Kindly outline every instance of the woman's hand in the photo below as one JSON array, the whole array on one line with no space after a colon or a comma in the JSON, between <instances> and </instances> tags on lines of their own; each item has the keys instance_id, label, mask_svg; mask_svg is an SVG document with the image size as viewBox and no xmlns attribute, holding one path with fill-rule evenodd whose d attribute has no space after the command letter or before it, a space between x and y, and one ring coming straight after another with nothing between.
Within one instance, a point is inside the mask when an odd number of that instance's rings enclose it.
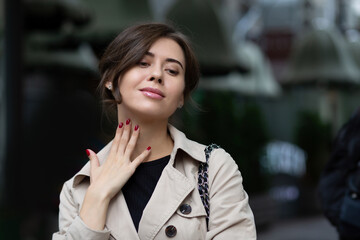
<instances>
[{"instance_id":1,"label":"woman's hand","mask_svg":"<svg viewBox=\"0 0 360 240\"><path fill-rule=\"evenodd\" d=\"M83 204L80 212L80 216L85 223L91 228L95 230L102 230L104 227L109 202L122 188L135 171L139 164L149 155L151 147L149 147L133 160L130 159L136 145L140 130L138 126L135 126L130 138L131 128L131 121L127 119L125 127L120 123L113 141L108 157L104 163L100 166L99 159L93 151L87 150L90 160L90 185L85 196Z\"/></svg>"},{"instance_id":2,"label":"woman's hand","mask_svg":"<svg viewBox=\"0 0 360 240\"><path fill-rule=\"evenodd\" d=\"M144 152L133 160L130 159L130 158L135 147L140 131L138 126L135 126L130 139L131 125L130 120L127 120L125 127L120 123L111 147L109 155L106 161L100 166L99 161L95 153L89 150L90 166L91 166L90 175L90 182L91 180L90 188L95 191L99 191L105 197L111 199L118 193L135 171L138 166L149 154L149 148L143 151Z\"/></svg>"}]
</instances>

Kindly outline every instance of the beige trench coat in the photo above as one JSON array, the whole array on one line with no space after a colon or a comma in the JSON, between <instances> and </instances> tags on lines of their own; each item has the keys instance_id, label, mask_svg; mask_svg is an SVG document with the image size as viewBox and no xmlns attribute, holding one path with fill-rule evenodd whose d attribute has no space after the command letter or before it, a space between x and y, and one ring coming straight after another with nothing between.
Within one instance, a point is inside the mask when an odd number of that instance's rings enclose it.
<instances>
[{"instance_id":1,"label":"beige trench coat","mask_svg":"<svg viewBox=\"0 0 360 240\"><path fill-rule=\"evenodd\" d=\"M78 215L89 184L90 165L88 163L72 178L65 183L60 195L59 218L59 232L53 234L53 240L90 240L103 240L107 239L126 240L152 240L169 239L166 233L166 227L171 226L176 227L176 234L172 239L190 240L219 239L229 240L240 239L249 240L256 239L256 233L253 214L248 204L248 197L242 186L242 178L237 166L231 156L222 149L214 149L209 160L209 177L210 209L209 232L206 228L206 214L197 187L197 175L199 163L206 161L204 151L205 146L187 139L183 133L169 124L169 130L174 143L174 147L168 164L164 169L153 193L143 212L137 232L134 226L123 195L121 191L112 199L109 206L105 229L101 231L94 231L88 228ZM109 144L97 154L101 162L105 161L111 144ZM179 207L185 203L191 206L191 212L187 214L180 213Z\"/></svg>"}]
</instances>

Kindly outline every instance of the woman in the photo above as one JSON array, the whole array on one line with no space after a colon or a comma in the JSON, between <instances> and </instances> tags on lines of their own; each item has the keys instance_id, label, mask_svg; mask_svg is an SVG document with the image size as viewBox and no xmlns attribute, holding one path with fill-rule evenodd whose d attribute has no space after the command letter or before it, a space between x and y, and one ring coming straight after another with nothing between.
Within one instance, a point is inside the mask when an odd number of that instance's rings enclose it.
<instances>
[{"instance_id":1,"label":"woman","mask_svg":"<svg viewBox=\"0 0 360 240\"><path fill-rule=\"evenodd\" d=\"M100 62L100 71L102 78L99 87L105 102L116 107L119 124L113 140L97 154L90 150L86 150L90 160L78 174L64 184L60 197L59 231L53 235L53 239L166 239L170 237L178 239L256 239L256 235L253 216L248 203L248 197L242 186L242 178L233 159L222 149L213 150L209 159L208 178L210 205L210 214L207 228L206 212L198 190L197 180L199 165L206 161L204 152L205 146L187 139L184 134L169 124L168 119L177 109L182 107L199 80L198 64L186 39L182 34L165 24L144 24L131 27L119 34L106 50Z\"/></svg>"}]
</instances>

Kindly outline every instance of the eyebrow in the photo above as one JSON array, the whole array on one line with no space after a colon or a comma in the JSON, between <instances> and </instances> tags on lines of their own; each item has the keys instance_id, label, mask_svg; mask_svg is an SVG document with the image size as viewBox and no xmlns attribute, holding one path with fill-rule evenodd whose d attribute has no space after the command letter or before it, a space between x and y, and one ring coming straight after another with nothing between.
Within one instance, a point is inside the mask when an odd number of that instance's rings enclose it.
<instances>
[{"instance_id":1,"label":"eyebrow","mask_svg":"<svg viewBox=\"0 0 360 240\"><path fill-rule=\"evenodd\" d=\"M183 70L184 68L180 61L177 60L172 58L166 58L165 61L167 62L171 62L176 63L180 65ZM146 52L145 55L152 57L156 56L155 55L155 54L150 52Z\"/></svg>"}]
</instances>

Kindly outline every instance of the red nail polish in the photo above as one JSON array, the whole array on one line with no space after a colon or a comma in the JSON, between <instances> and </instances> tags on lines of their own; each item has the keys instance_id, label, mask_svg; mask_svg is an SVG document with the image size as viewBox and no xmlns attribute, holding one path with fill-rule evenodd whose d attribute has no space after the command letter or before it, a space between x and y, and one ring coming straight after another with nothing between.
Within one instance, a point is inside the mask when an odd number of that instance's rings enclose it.
<instances>
[{"instance_id":1,"label":"red nail polish","mask_svg":"<svg viewBox=\"0 0 360 240\"><path fill-rule=\"evenodd\" d=\"M150 145L149 147L147 147L148 152L151 148Z\"/></svg>"},{"instance_id":2,"label":"red nail polish","mask_svg":"<svg viewBox=\"0 0 360 240\"><path fill-rule=\"evenodd\" d=\"M121 121L118 127L121 128L123 127L123 123Z\"/></svg>"},{"instance_id":3,"label":"red nail polish","mask_svg":"<svg viewBox=\"0 0 360 240\"><path fill-rule=\"evenodd\" d=\"M129 119L126 120L126 125L129 125L131 120Z\"/></svg>"},{"instance_id":4,"label":"red nail polish","mask_svg":"<svg viewBox=\"0 0 360 240\"><path fill-rule=\"evenodd\" d=\"M137 124L134 128L135 131L137 131L139 127Z\"/></svg>"},{"instance_id":5,"label":"red nail polish","mask_svg":"<svg viewBox=\"0 0 360 240\"><path fill-rule=\"evenodd\" d=\"M90 152L87 148L86 151L87 156L90 156Z\"/></svg>"}]
</instances>

